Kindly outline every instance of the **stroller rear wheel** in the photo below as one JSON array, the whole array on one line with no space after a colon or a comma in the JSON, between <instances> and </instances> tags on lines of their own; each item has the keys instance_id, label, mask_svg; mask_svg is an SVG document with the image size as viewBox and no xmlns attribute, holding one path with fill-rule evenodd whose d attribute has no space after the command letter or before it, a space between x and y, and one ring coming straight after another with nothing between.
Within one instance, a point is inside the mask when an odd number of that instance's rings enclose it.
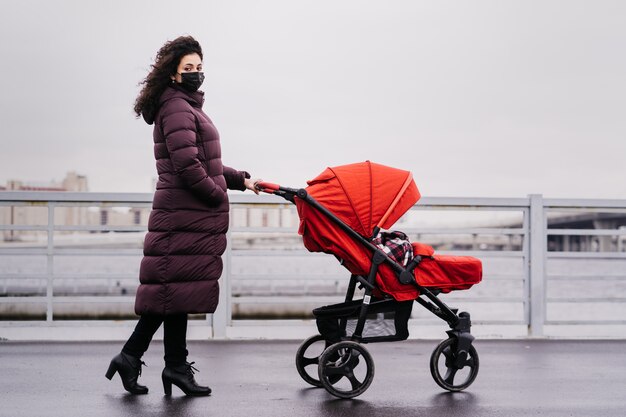
<instances>
[{"instance_id":1,"label":"stroller rear wheel","mask_svg":"<svg viewBox=\"0 0 626 417\"><path fill-rule=\"evenodd\" d=\"M318 373L317 367L318 369L319 360L326 347L326 343L324 337L320 335L315 335L302 342L296 353L296 367L299 374L307 383L316 387L322 387L322 383L317 379ZM307 371L307 366L311 372L315 372L312 374ZM308 354L310 356L304 356Z\"/></svg>"},{"instance_id":2,"label":"stroller rear wheel","mask_svg":"<svg viewBox=\"0 0 626 417\"><path fill-rule=\"evenodd\" d=\"M323 387L331 394L340 398L353 398L365 392L373 380L374 374L374 363L372 358L368 351L361 345L355 342L347 341L342 341L328 347L320 357L318 369L319 379Z\"/></svg>"},{"instance_id":3,"label":"stroller rear wheel","mask_svg":"<svg viewBox=\"0 0 626 417\"><path fill-rule=\"evenodd\" d=\"M446 390L455 392L460 391L470 386L476 378L479 367L479 359L475 348L471 344L468 352L459 354L456 351L457 338L452 337L439 343L431 355L430 364L431 375L437 384Z\"/></svg>"}]
</instances>

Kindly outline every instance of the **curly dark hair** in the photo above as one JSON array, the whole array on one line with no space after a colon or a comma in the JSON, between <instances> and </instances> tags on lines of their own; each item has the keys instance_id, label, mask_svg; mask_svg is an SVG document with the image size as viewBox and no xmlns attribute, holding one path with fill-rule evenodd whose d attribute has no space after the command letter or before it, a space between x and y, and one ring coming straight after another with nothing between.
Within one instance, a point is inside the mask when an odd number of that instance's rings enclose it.
<instances>
[{"instance_id":1,"label":"curly dark hair","mask_svg":"<svg viewBox=\"0 0 626 417\"><path fill-rule=\"evenodd\" d=\"M158 108L158 102L159 98L165 89L171 82L171 76L175 74L181 59L186 55L196 53L203 59L203 54L200 44L191 36L182 36L167 42L159 49L154 62L151 66L151 70L144 80L138 84L143 86L134 104L134 112L138 118L141 114L147 122L151 124L155 113Z\"/></svg>"}]
</instances>

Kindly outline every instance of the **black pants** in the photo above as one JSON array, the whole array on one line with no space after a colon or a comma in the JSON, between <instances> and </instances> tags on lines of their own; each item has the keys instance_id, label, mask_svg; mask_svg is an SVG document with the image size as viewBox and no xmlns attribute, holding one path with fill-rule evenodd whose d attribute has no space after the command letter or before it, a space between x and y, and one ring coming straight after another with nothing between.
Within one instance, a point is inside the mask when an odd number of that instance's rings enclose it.
<instances>
[{"instance_id":1,"label":"black pants","mask_svg":"<svg viewBox=\"0 0 626 417\"><path fill-rule=\"evenodd\" d=\"M134 331L125 345L122 350L125 353L136 357L140 359L147 350L154 335L162 323L164 324L164 349L165 353L164 358L167 367L185 364L188 353L186 346L186 341L187 325L188 319L187 314L180 314L178 315L159 316L157 315L142 315L136 326Z\"/></svg>"}]
</instances>

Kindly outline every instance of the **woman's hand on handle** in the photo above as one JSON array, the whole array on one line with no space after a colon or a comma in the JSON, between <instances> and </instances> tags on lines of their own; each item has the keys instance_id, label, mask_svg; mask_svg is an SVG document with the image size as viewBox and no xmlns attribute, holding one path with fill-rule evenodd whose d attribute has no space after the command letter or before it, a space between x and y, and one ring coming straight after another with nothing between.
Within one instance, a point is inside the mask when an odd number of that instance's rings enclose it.
<instances>
[{"instance_id":1,"label":"woman's hand on handle","mask_svg":"<svg viewBox=\"0 0 626 417\"><path fill-rule=\"evenodd\" d=\"M252 191L256 194L258 195L259 191L256 187L257 183L262 181L262 179L256 178L250 178L244 180L244 184L246 188L247 189Z\"/></svg>"}]
</instances>

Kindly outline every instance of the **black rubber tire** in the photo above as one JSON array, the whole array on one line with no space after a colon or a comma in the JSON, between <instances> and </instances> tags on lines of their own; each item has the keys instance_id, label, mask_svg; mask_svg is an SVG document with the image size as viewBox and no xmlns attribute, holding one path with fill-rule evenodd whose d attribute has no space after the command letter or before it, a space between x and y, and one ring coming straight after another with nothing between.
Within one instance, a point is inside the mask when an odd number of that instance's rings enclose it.
<instances>
[{"instance_id":1,"label":"black rubber tire","mask_svg":"<svg viewBox=\"0 0 626 417\"><path fill-rule=\"evenodd\" d=\"M318 375L318 370L319 359L325 349L325 339L320 335L315 335L303 341L296 353L296 368L299 374L305 382L316 387L322 387L322 384L319 379L315 379ZM310 357L305 356L307 350L314 344L318 342L324 344L318 356ZM313 365L316 367L310 370L315 373L312 375L307 372L306 367Z\"/></svg>"},{"instance_id":2,"label":"black rubber tire","mask_svg":"<svg viewBox=\"0 0 626 417\"><path fill-rule=\"evenodd\" d=\"M432 353L430 360L430 369L432 377L439 386L449 391L456 392L464 390L472 384L478 374L479 366L479 359L475 348L471 345L468 352L468 356L463 365L459 368L453 365L455 359L453 351L457 340L456 338L449 338L439 343ZM465 378L460 382L454 380L458 371L467 367L469 368ZM440 359L443 354L445 361L446 375L442 376L440 370Z\"/></svg>"},{"instance_id":3,"label":"black rubber tire","mask_svg":"<svg viewBox=\"0 0 626 417\"><path fill-rule=\"evenodd\" d=\"M353 398L361 394L367 390L373 379L375 371L373 359L365 347L355 342L347 341L343 341L329 346L319 358L318 375L323 387L331 394L340 398ZM360 365L359 371L362 371L362 366L365 366L365 374L360 382L353 371ZM350 388L344 388L349 382Z\"/></svg>"}]
</instances>

